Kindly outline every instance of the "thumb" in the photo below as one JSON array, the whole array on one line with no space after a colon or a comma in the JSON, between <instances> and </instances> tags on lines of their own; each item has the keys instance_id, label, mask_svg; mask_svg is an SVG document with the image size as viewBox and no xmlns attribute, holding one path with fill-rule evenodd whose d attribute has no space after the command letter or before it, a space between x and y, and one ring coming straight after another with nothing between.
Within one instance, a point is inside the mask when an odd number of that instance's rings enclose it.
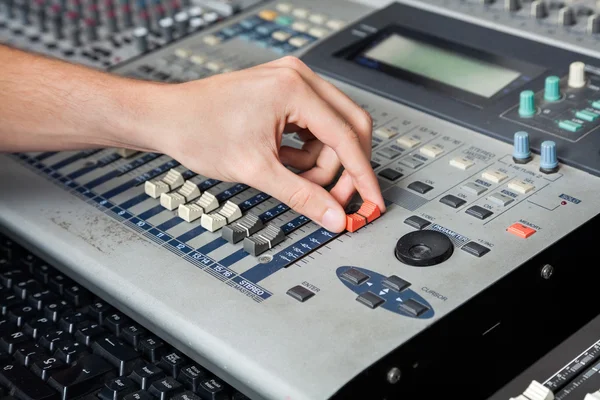
<instances>
[{"instance_id":1,"label":"thumb","mask_svg":"<svg viewBox=\"0 0 600 400\"><path fill-rule=\"evenodd\" d=\"M261 187L258 188L286 204L292 209L319 224L326 229L332 232L340 232L344 230L346 226L346 215L342 206L337 202L333 196L322 187L294 173L286 168L281 164L277 163L270 176L264 176Z\"/></svg>"}]
</instances>

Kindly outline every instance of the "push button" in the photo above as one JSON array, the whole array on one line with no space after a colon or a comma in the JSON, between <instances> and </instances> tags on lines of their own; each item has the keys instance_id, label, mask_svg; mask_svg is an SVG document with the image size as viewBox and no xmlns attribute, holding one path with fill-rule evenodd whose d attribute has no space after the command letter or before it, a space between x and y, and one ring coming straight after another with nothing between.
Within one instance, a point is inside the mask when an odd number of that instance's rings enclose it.
<instances>
[{"instance_id":1,"label":"push button","mask_svg":"<svg viewBox=\"0 0 600 400\"><path fill-rule=\"evenodd\" d=\"M440 202L449 206L453 208L457 208L461 206L466 203L466 201L455 196L451 195L446 195L440 199Z\"/></svg>"},{"instance_id":2,"label":"push button","mask_svg":"<svg viewBox=\"0 0 600 400\"><path fill-rule=\"evenodd\" d=\"M427 146L423 146L420 150L420 153L426 156L427 157L434 158L438 156L444 152L443 148L437 145L425 145Z\"/></svg>"},{"instance_id":3,"label":"push button","mask_svg":"<svg viewBox=\"0 0 600 400\"><path fill-rule=\"evenodd\" d=\"M379 167L380 165L379 163L372 161L370 161L371 167L373 169L375 169Z\"/></svg>"},{"instance_id":4,"label":"push button","mask_svg":"<svg viewBox=\"0 0 600 400\"><path fill-rule=\"evenodd\" d=\"M430 225L430 222L420 217L416 216L412 216L406 219L405 219L404 223L415 228L420 230Z\"/></svg>"},{"instance_id":5,"label":"push button","mask_svg":"<svg viewBox=\"0 0 600 400\"><path fill-rule=\"evenodd\" d=\"M369 276L365 274L359 270L354 268L350 268L343 273L342 272L341 278L355 285L359 285L369 279Z\"/></svg>"},{"instance_id":6,"label":"push button","mask_svg":"<svg viewBox=\"0 0 600 400\"><path fill-rule=\"evenodd\" d=\"M475 164L474 163L474 162L466 158L462 157L457 157L452 159L451 159L449 163L450 165L461 170L466 170Z\"/></svg>"},{"instance_id":7,"label":"push button","mask_svg":"<svg viewBox=\"0 0 600 400\"><path fill-rule=\"evenodd\" d=\"M475 242L469 242L463 246L462 249L468 253L473 255L477 257L481 257L490 251L490 249Z\"/></svg>"},{"instance_id":8,"label":"push button","mask_svg":"<svg viewBox=\"0 0 600 400\"><path fill-rule=\"evenodd\" d=\"M483 220L487 218L493 214L494 213L489 210L485 209L479 206L473 206L466 210L466 213L479 219Z\"/></svg>"},{"instance_id":9,"label":"push button","mask_svg":"<svg viewBox=\"0 0 600 400\"><path fill-rule=\"evenodd\" d=\"M400 162L402 165L415 169L423 165L423 162L413 157L409 157L402 159Z\"/></svg>"},{"instance_id":10,"label":"push button","mask_svg":"<svg viewBox=\"0 0 600 400\"><path fill-rule=\"evenodd\" d=\"M489 200L494 203L501 206L505 206L509 204L514 201L514 199L508 196L504 195L500 193L495 193L489 197Z\"/></svg>"},{"instance_id":11,"label":"push button","mask_svg":"<svg viewBox=\"0 0 600 400\"><path fill-rule=\"evenodd\" d=\"M384 301L383 299L371 292L367 292L358 296L356 300L372 309L374 309L383 303Z\"/></svg>"},{"instance_id":12,"label":"push button","mask_svg":"<svg viewBox=\"0 0 600 400\"><path fill-rule=\"evenodd\" d=\"M478 196L487 190L485 187L475 183L468 183L461 187L465 192L476 195Z\"/></svg>"},{"instance_id":13,"label":"push button","mask_svg":"<svg viewBox=\"0 0 600 400\"><path fill-rule=\"evenodd\" d=\"M595 121L598 117L599 115L593 112L586 110L581 110L576 112L576 117L585 121L591 122Z\"/></svg>"},{"instance_id":14,"label":"push button","mask_svg":"<svg viewBox=\"0 0 600 400\"><path fill-rule=\"evenodd\" d=\"M491 182L496 183L500 183L506 179L509 176L497 170L488 170L482 173L482 178Z\"/></svg>"},{"instance_id":15,"label":"push button","mask_svg":"<svg viewBox=\"0 0 600 400\"><path fill-rule=\"evenodd\" d=\"M403 279L395 275L391 275L393 276L388 277L382 281L382 285L394 291L399 292L409 287L411 284Z\"/></svg>"},{"instance_id":16,"label":"push button","mask_svg":"<svg viewBox=\"0 0 600 400\"><path fill-rule=\"evenodd\" d=\"M519 223L515 223L509 227L508 226L507 231L519 237L523 238L527 238L533 235L536 231L535 229L529 227Z\"/></svg>"},{"instance_id":17,"label":"push button","mask_svg":"<svg viewBox=\"0 0 600 400\"><path fill-rule=\"evenodd\" d=\"M580 124L572 121L566 120L564 120L559 122L559 127L562 129L572 132L576 132L583 126Z\"/></svg>"},{"instance_id":18,"label":"push button","mask_svg":"<svg viewBox=\"0 0 600 400\"><path fill-rule=\"evenodd\" d=\"M259 13L259 17L267 21L272 21L277 17L278 13L272 10L264 10Z\"/></svg>"},{"instance_id":19,"label":"push button","mask_svg":"<svg viewBox=\"0 0 600 400\"><path fill-rule=\"evenodd\" d=\"M509 189L513 190L521 194L526 194L532 191L535 187L535 186L531 184L524 181L518 180L517 180L510 182L508 185Z\"/></svg>"},{"instance_id":20,"label":"push button","mask_svg":"<svg viewBox=\"0 0 600 400\"><path fill-rule=\"evenodd\" d=\"M395 181L403 176L403 174L392 169L388 168L379 172L379 176L381 176L389 180L394 181Z\"/></svg>"},{"instance_id":21,"label":"push button","mask_svg":"<svg viewBox=\"0 0 600 400\"><path fill-rule=\"evenodd\" d=\"M419 145L421 142L419 139L413 136L403 136L405 137L401 137L396 140L399 145L407 149L411 149Z\"/></svg>"},{"instance_id":22,"label":"push button","mask_svg":"<svg viewBox=\"0 0 600 400\"><path fill-rule=\"evenodd\" d=\"M412 299L409 299L399 304L399 308L403 311L415 317L418 317L430 309L422 304Z\"/></svg>"},{"instance_id":23,"label":"push button","mask_svg":"<svg viewBox=\"0 0 600 400\"><path fill-rule=\"evenodd\" d=\"M381 128L374 131L375 135L383 139L389 139L398 133L398 132L392 130L388 128Z\"/></svg>"},{"instance_id":24,"label":"push button","mask_svg":"<svg viewBox=\"0 0 600 400\"><path fill-rule=\"evenodd\" d=\"M301 302L304 302L314 296L314 292L311 291L300 285L298 285L288 290L287 293L289 295L295 299Z\"/></svg>"},{"instance_id":25,"label":"push button","mask_svg":"<svg viewBox=\"0 0 600 400\"><path fill-rule=\"evenodd\" d=\"M433 187L420 181L415 181L408 185L408 188L412 190L421 194L425 194L431 190L433 189Z\"/></svg>"},{"instance_id":26,"label":"push button","mask_svg":"<svg viewBox=\"0 0 600 400\"><path fill-rule=\"evenodd\" d=\"M378 154L386 158L391 159L392 159L400 155L401 153L393 149L388 147L389 148L384 148L378 151Z\"/></svg>"}]
</instances>

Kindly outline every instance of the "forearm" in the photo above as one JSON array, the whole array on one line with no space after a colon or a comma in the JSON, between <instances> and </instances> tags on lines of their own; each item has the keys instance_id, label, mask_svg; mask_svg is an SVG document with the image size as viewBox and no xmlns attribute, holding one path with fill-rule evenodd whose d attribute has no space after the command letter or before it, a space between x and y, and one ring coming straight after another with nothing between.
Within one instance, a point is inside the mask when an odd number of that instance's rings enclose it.
<instances>
[{"instance_id":1,"label":"forearm","mask_svg":"<svg viewBox=\"0 0 600 400\"><path fill-rule=\"evenodd\" d=\"M10 49L0 45L0 151L10 152L25 151L43 151L101 147L133 147L145 141L137 137L141 134L140 123L144 121L144 102L148 101L157 84L127 79L59 61Z\"/></svg>"}]
</instances>

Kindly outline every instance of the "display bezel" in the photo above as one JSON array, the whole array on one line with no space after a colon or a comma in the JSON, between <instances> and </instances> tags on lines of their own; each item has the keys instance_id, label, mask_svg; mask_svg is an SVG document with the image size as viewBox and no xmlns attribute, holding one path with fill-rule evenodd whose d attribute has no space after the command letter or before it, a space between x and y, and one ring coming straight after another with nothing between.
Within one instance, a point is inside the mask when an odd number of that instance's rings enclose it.
<instances>
[{"instance_id":1,"label":"display bezel","mask_svg":"<svg viewBox=\"0 0 600 400\"><path fill-rule=\"evenodd\" d=\"M536 78L543 72L544 68L525 62L509 58L463 45L444 39L393 24L380 30L376 33L335 54L336 57L341 58L367 68L379 71L385 74L434 91L479 108L484 108ZM368 58L365 54L393 35L397 35L464 56L518 72L519 76L503 87L490 97L481 96L477 94L397 67L380 61Z\"/></svg>"}]
</instances>

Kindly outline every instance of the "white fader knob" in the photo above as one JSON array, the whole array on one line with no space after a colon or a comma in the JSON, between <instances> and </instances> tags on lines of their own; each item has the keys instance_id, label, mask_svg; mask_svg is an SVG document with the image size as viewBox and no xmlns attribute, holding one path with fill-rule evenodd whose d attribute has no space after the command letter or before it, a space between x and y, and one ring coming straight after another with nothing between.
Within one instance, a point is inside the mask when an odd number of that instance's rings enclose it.
<instances>
[{"instance_id":1,"label":"white fader knob","mask_svg":"<svg viewBox=\"0 0 600 400\"><path fill-rule=\"evenodd\" d=\"M568 86L574 88L582 88L585 84L585 64L582 62L573 62L570 66L569 71Z\"/></svg>"},{"instance_id":2,"label":"white fader knob","mask_svg":"<svg viewBox=\"0 0 600 400\"><path fill-rule=\"evenodd\" d=\"M600 400L600 391L597 391L593 393L589 393L585 396L584 400Z\"/></svg>"},{"instance_id":3,"label":"white fader knob","mask_svg":"<svg viewBox=\"0 0 600 400\"><path fill-rule=\"evenodd\" d=\"M525 397L531 400L554 400L554 395L552 391L548 388L536 381L532 381L528 387L523 393Z\"/></svg>"}]
</instances>

